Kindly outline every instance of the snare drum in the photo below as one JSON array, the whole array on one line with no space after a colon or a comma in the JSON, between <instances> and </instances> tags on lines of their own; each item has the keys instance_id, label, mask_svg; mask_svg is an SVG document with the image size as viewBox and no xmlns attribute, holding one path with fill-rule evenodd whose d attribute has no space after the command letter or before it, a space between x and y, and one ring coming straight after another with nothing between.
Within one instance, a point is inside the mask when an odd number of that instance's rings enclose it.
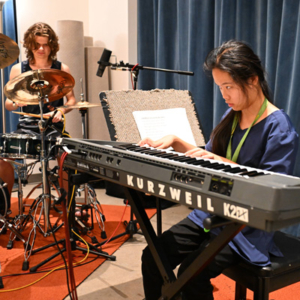
<instances>
[{"instance_id":1,"label":"snare drum","mask_svg":"<svg viewBox=\"0 0 300 300\"><path fill-rule=\"evenodd\" d=\"M41 141L40 137L28 134L8 133L10 134L2 134L0 140L0 156L5 158L26 159L37 159L40 157L41 145ZM46 153L49 153L51 147L56 143L56 139L50 138L45 139L45 147Z\"/></svg>"}]
</instances>

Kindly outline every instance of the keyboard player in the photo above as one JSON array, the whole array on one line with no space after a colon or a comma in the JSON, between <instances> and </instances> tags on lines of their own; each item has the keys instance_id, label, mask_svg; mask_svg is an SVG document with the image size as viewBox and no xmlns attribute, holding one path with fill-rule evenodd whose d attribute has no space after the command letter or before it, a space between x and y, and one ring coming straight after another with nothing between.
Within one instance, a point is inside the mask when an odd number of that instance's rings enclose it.
<instances>
[{"instance_id":1,"label":"keyboard player","mask_svg":"<svg viewBox=\"0 0 300 300\"><path fill-rule=\"evenodd\" d=\"M175 151L184 153L188 156L208 158L220 161L231 162L247 166L291 175L297 154L298 136L290 119L286 113L274 106L265 77L264 69L259 58L246 43L230 40L211 51L208 55L204 64L204 69L212 74L213 78L229 108L223 116L221 121L212 132L211 137L204 150L187 143L172 134L156 141L147 138L139 142L140 146L147 145L162 149L173 147ZM209 300L213 299L213 287L210 283L210 279L220 275L224 269L243 260L255 265L264 266L270 264L270 254L277 256L283 256L273 241L273 234L246 226L242 231L235 236L215 257L213 261L199 274L192 279L183 289L184 299L191 300L198 299ZM212 236L220 234L220 227L207 232L203 229L203 221L209 214L199 210L193 210L188 217L164 232L160 238L160 242L172 268L179 266L179 276L199 254ZM142 261L142 268L144 288L146 300L157 300L161 295L162 286L164 282L148 247L143 250Z\"/></svg>"}]
</instances>

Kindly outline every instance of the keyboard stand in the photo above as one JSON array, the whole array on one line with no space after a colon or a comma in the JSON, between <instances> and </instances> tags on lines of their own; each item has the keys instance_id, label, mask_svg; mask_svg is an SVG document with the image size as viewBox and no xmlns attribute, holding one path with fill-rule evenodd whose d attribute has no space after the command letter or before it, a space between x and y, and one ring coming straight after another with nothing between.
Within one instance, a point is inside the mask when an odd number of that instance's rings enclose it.
<instances>
[{"instance_id":1,"label":"keyboard stand","mask_svg":"<svg viewBox=\"0 0 300 300\"><path fill-rule=\"evenodd\" d=\"M189 281L195 275L200 272L206 267L219 251L223 249L233 237L245 227L244 224L231 222L227 225L219 235L210 241L208 246L203 251L194 261L177 279L172 269L168 263L165 255L160 245L152 225L139 199L142 193L129 188L125 188L125 194L128 200L145 237L156 264L164 281L164 284L162 290L162 295L158 300L168 300L175 299L176 296Z\"/></svg>"}]
</instances>

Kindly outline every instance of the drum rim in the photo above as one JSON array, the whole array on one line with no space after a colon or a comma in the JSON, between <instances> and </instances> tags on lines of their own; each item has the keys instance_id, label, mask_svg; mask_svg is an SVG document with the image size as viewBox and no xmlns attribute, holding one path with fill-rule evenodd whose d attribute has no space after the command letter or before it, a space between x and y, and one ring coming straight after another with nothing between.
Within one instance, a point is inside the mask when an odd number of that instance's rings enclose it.
<instances>
[{"instance_id":1,"label":"drum rim","mask_svg":"<svg viewBox=\"0 0 300 300\"><path fill-rule=\"evenodd\" d=\"M3 137L5 138L12 139L12 138L26 140L26 139L33 140L39 140L41 139L36 136L28 134L12 133L3 133L2 136Z\"/></svg>"},{"instance_id":2,"label":"drum rim","mask_svg":"<svg viewBox=\"0 0 300 300\"><path fill-rule=\"evenodd\" d=\"M26 154L10 153L0 153L0 157L5 158L22 159L39 159L40 157L40 155Z\"/></svg>"}]
</instances>

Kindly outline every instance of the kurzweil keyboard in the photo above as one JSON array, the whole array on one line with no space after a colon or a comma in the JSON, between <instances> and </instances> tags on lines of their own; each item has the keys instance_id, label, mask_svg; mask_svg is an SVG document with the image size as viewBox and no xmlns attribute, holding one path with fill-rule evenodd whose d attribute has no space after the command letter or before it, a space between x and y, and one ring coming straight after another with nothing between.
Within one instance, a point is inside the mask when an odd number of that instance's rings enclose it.
<instances>
[{"instance_id":1,"label":"kurzweil keyboard","mask_svg":"<svg viewBox=\"0 0 300 300\"><path fill-rule=\"evenodd\" d=\"M200 209L222 217L246 224L252 227L268 231L273 231L292 224L299 223L300 217L300 178L289 176L233 164L206 159L185 157L183 154L172 151L162 150L117 142L62 138L61 144L65 145L64 149L69 153L65 159L64 166L82 173L86 173L127 187L194 208Z\"/></svg>"}]
</instances>

